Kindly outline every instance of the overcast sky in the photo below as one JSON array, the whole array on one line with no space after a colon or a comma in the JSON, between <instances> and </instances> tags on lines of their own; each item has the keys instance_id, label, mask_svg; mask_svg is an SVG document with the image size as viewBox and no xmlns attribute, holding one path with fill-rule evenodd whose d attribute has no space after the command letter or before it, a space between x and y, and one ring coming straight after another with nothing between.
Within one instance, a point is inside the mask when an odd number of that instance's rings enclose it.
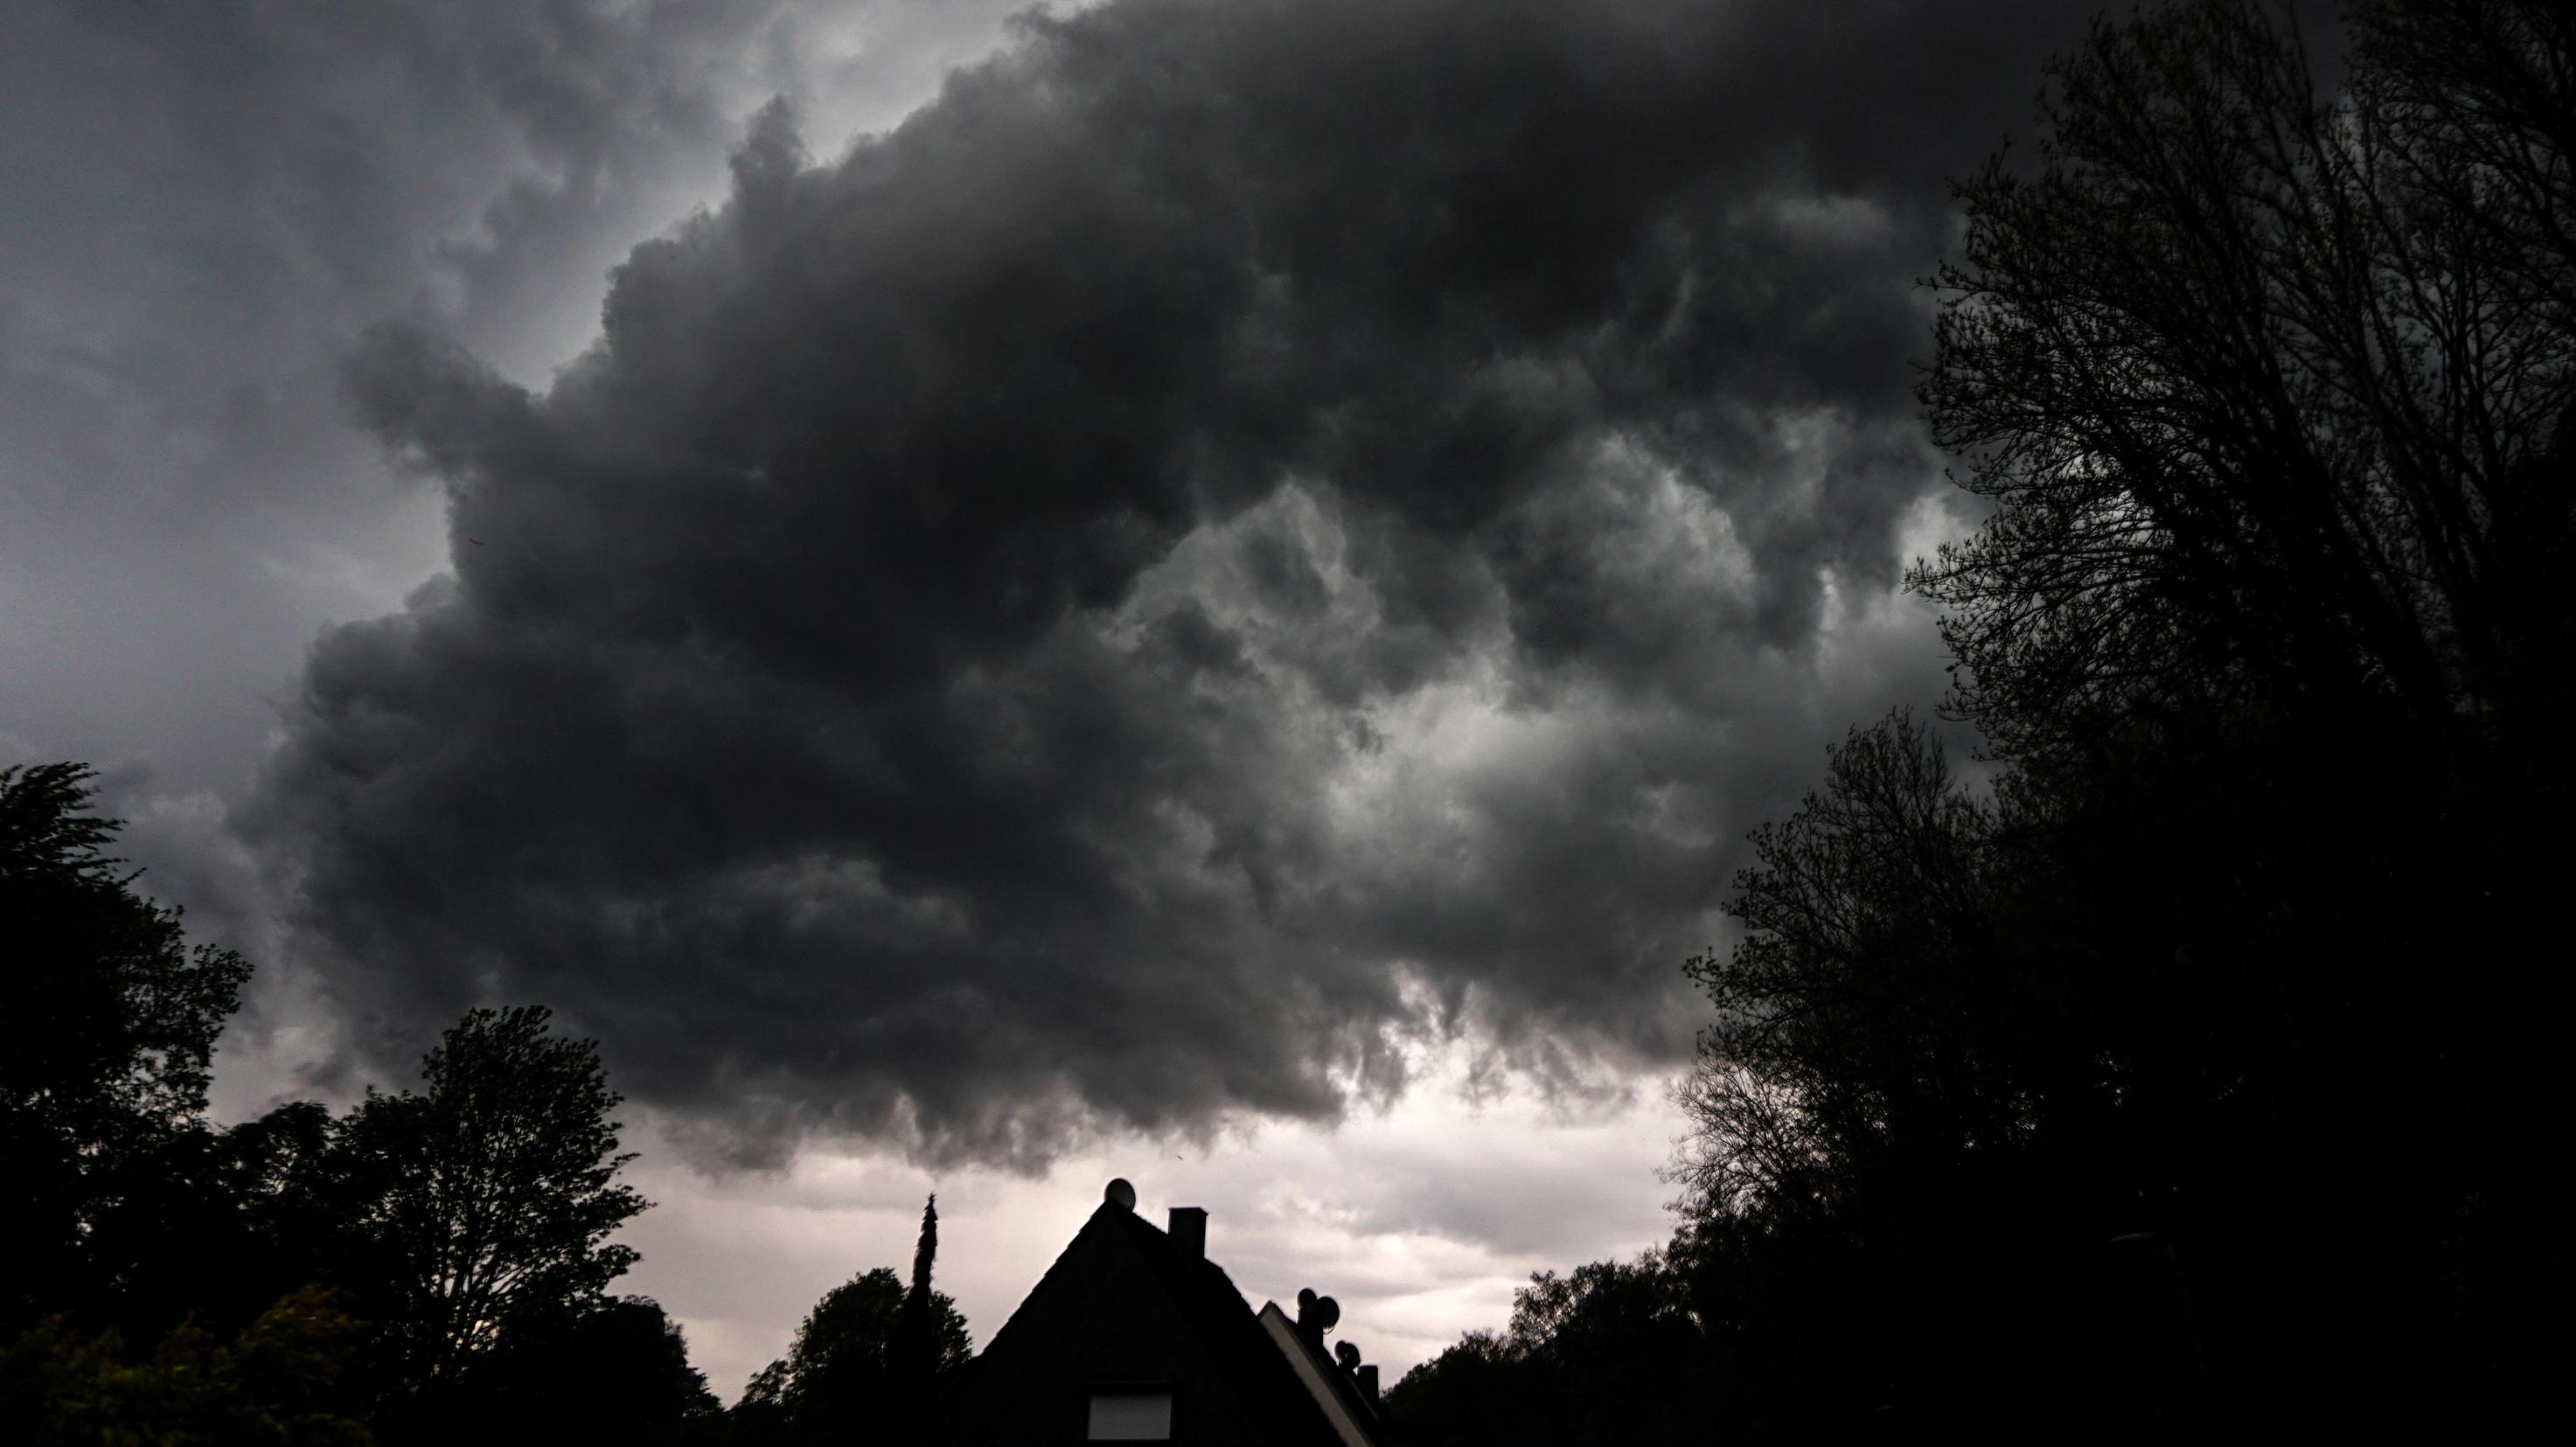
<instances>
[{"instance_id":1,"label":"overcast sky","mask_svg":"<svg viewBox=\"0 0 2576 1447\"><path fill-rule=\"evenodd\" d=\"M830 1284L905 1256L923 1192L943 1193L943 1280L987 1339L1116 1172L1162 1204L1211 1206L1211 1250L1257 1300L1318 1286L1391 1376L1468 1327L1500 1325L1520 1276L1659 1242L1671 1078L1705 1016L1679 965L1728 934L1717 912L1751 827L1790 808L1844 728L1942 690L1928 614L1896 590L1903 563L1964 526L1910 395L1933 299L1916 286L1957 235L1946 185L2027 118L2041 58L2072 38L2085 7L2050 0L1517 4L1475 0L1129 0L1020 16L982 0L14 1L0 17L0 755L99 763L148 888L263 971L222 1055L222 1112L391 1081L469 1004L539 1002L600 1042L646 1155L637 1285L670 1305L728 1398Z\"/></svg>"}]
</instances>

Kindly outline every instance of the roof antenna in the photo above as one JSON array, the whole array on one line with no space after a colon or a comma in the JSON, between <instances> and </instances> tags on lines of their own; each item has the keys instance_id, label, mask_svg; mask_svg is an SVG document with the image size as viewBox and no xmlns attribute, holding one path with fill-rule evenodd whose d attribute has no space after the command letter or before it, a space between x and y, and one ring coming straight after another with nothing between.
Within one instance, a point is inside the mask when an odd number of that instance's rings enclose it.
<instances>
[{"instance_id":1,"label":"roof antenna","mask_svg":"<svg viewBox=\"0 0 2576 1447\"><path fill-rule=\"evenodd\" d=\"M1339 1320L1339 1306L1332 1297L1319 1295L1310 1288L1303 1288L1298 1295L1298 1312L1297 1325L1300 1331L1320 1349L1322 1338Z\"/></svg>"}]
</instances>

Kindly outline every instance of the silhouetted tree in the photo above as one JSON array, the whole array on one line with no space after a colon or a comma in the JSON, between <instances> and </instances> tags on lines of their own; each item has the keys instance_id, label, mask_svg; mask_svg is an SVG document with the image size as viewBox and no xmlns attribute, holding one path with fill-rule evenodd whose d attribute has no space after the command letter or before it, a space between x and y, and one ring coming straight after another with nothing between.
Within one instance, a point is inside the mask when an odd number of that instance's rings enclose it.
<instances>
[{"instance_id":1,"label":"silhouetted tree","mask_svg":"<svg viewBox=\"0 0 2576 1447\"><path fill-rule=\"evenodd\" d=\"M1963 667L1961 699L2008 755L2078 752L2104 723L2142 714L2197 716L2218 700L2389 714L2428 750L2494 729L2536 727L2530 709L2563 694L2556 668L2532 670L2531 646L2565 642L2557 574L2576 511L2554 443L2576 397L2576 244L2567 171L2576 86L2565 7L2518 0L2363 5L2351 83L2340 96L2318 94L2305 53L2258 4L2200 0L2109 23L2053 72L2036 168L1998 157L1960 189L1970 219L1964 259L1939 277L1948 292L1924 395L1938 441L1971 459L1966 485L1998 506L1974 538L1917 571L1917 585L1948 606L1944 634Z\"/></svg>"},{"instance_id":2,"label":"silhouetted tree","mask_svg":"<svg viewBox=\"0 0 2576 1447\"><path fill-rule=\"evenodd\" d=\"M11 1184L0 1196L12 1259L0 1290L0 1324L24 1325L41 1312L94 1303L131 1276L131 1263L115 1259L95 1230L125 1194L155 1174L152 1158L176 1136L195 1128L203 1112L212 1047L250 969L235 952L185 943L178 910L157 906L134 892L135 873L104 852L119 826L93 810L94 772L80 764L0 768L0 949L12 962L0 979L0 1172Z\"/></svg>"},{"instance_id":3,"label":"silhouetted tree","mask_svg":"<svg viewBox=\"0 0 2576 1447\"><path fill-rule=\"evenodd\" d=\"M83 1335L56 1318L0 1348L0 1417L9 1423L10 1440L34 1447L93 1447L102 1443L186 1443L217 1447L364 1447L373 1439L357 1416L359 1405L348 1387L348 1370L363 1329L338 1311L326 1293L305 1291L280 1300L231 1340L220 1342L192 1323L174 1329L147 1358L128 1359L117 1331Z\"/></svg>"},{"instance_id":4,"label":"silhouetted tree","mask_svg":"<svg viewBox=\"0 0 2576 1447\"><path fill-rule=\"evenodd\" d=\"M825 1294L800 1326L787 1356L757 1373L730 1414L737 1441L798 1443L879 1439L917 1427L918 1419L900 1416L913 1399L899 1384L897 1374L910 1289L890 1268L873 1268ZM965 1322L948 1295L929 1289L926 1294L934 1373L944 1378L970 1360L973 1346ZM927 1287L928 1259L917 1252L916 1273ZM936 1242L928 1229L935 1217L926 1213L925 1246Z\"/></svg>"},{"instance_id":5,"label":"silhouetted tree","mask_svg":"<svg viewBox=\"0 0 2576 1447\"><path fill-rule=\"evenodd\" d=\"M631 1296L522 1312L455 1386L438 1394L425 1417L409 1417L393 1435L399 1441L453 1441L457 1436L498 1431L516 1441L597 1440L652 1444L712 1443L723 1437L723 1415L701 1372L690 1365L681 1328L650 1298Z\"/></svg>"},{"instance_id":6,"label":"silhouetted tree","mask_svg":"<svg viewBox=\"0 0 2576 1447\"><path fill-rule=\"evenodd\" d=\"M2339 96L2317 94L2305 56L2257 7L2208 0L2100 30L2058 76L2036 174L1994 165L1964 188L1972 226L1925 395L1940 440L1971 455L1971 486L1999 504L1975 539L1917 575L1949 612L1966 707L2094 862L2141 862L2114 837L2114 809L2169 821L2174 844L2222 859L2192 912L2211 929L2159 929L2181 958L2232 963L2235 994L2190 1031L2207 1063L2241 1071L2236 1099L2260 1096L2320 1190L2282 1216L2328 1213L2301 1233L2344 1258L2395 1264L2406 1318L2444 1328L2381 1326L2386 1369L2528 1375L2530 1343L2563 1336L2567 1213L2529 1149L2531 1121L2563 1097L2524 961L2552 935L2572 790L2561 732L2576 671L2567 588L2576 495L2576 14L2540 0L2378 0L2355 7L2350 79ZM2378 1179L2390 1134L2424 1142L2396 1182ZM2381 1083L2400 1060L2417 1085L2393 1095ZM2297 1292L2334 1300L2322 1267Z\"/></svg>"},{"instance_id":7,"label":"silhouetted tree","mask_svg":"<svg viewBox=\"0 0 2576 1447\"><path fill-rule=\"evenodd\" d=\"M1987 1053L1962 1030L2009 1029L1977 995L2003 996L1988 872L1995 865L1996 810L1968 796L1953 779L1940 737L1902 712L1831 751L1828 784L1791 819L1754 832L1755 864L1738 876L1731 911L1747 931L1731 956L1695 958L1685 968L1710 994L1718 1020L1703 1032L1700 1065L1683 1087L1682 1102L1699 1130L1679 1165L1701 1212L1750 1209L1789 1214L1820 1209L1832 1194L1829 1174L1856 1149L1905 1130L1938 1131L1918 1149L1970 1150L2011 1130L1978 1086Z\"/></svg>"},{"instance_id":8,"label":"silhouetted tree","mask_svg":"<svg viewBox=\"0 0 2576 1447\"><path fill-rule=\"evenodd\" d=\"M359 1299L354 1263L370 1252L359 1226L363 1211L340 1148L341 1134L327 1108L316 1102L295 1100L221 1132L214 1143L215 1181L209 1194L225 1203L231 1215L226 1234L206 1255L222 1258L221 1279L235 1283L198 1292L199 1310L221 1301L227 1290L234 1302L307 1283L336 1282L341 1301L355 1314L392 1306L390 1302Z\"/></svg>"},{"instance_id":9,"label":"silhouetted tree","mask_svg":"<svg viewBox=\"0 0 2576 1447\"><path fill-rule=\"evenodd\" d=\"M935 1412L942 1353L931 1282L937 1247L937 1217L934 1192L926 1202L901 1315L888 1352L889 1400L885 1415L891 1439L904 1442L919 1441L927 1435Z\"/></svg>"},{"instance_id":10,"label":"silhouetted tree","mask_svg":"<svg viewBox=\"0 0 2576 1447\"><path fill-rule=\"evenodd\" d=\"M1510 1444L1543 1439L1555 1423L1551 1388L1503 1335L1477 1329L1409 1371L1386 1393L1385 1406L1391 1422L1425 1447L1464 1447L1468 1444Z\"/></svg>"},{"instance_id":11,"label":"silhouetted tree","mask_svg":"<svg viewBox=\"0 0 2576 1447\"><path fill-rule=\"evenodd\" d=\"M341 1185L331 1113L317 1102L293 1102L249 1122L216 1131L196 1122L167 1133L119 1165L113 1202L92 1223L88 1242L94 1257L120 1264L114 1278L98 1284L82 1315L123 1327L129 1339L151 1339L192 1317L211 1332L232 1332L246 1325L271 1302L305 1284L349 1280L348 1265L363 1248L353 1222L356 1206ZM354 1310L360 1303L344 1286L341 1305Z\"/></svg>"},{"instance_id":12,"label":"silhouetted tree","mask_svg":"<svg viewBox=\"0 0 2576 1447\"><path fill-rule=\"evenodd\" d=\"M1635 1263L1601 1262L1580 1266L1564 1276L1542 1271L1516 1293L1511 1323L1505 1334L1475 1333L1408 1373L1387 1396L1393 1421L1431 1447L1474 1444L1674 1444L1706 1440L1710 1405L1705 1396L1705 1344L1683 1281L1658 1252L1648 1252Z\"/></svg>"},{"instance_id":13,"label":"silhouetted tree","mask_svg":"<svg viewBox=\"0 0 2576 1447\"><path fill-rule=\"evenodd\" d=\"M1718 1010L1682 1099L1699 1133L1680 1165L1694 1216L1674 1250L1728 1391L1719 1424L1752 1439L1891 1433L2167 1441L2371 1430L2477 1436L2534 1396L2566 1338L2568 1212L2532 1145L2565 1096L2528 970L2567 868L2568 543L2576 504L2576 183L2576 22L2563 7L2493 0L2360 5L2346 87L2320 95L2303 49L2258 5L2195 0L2099 26L2052 75L2036 163L2000 158L1960 189L1970 222L1924 394L1940 441L1965 453L1991 518L1913 576L1947 611L1960 713L1983 732L1993 768L1972 788L1934 731L1901 714L1834 749L1825 788L1761 833L1732 907L1743 940L1691 965Z\"/></svg>"},{"instance_id":14,"label":"silhouetted tree","mask_svg":"<svg viewBox=\"0 0 2576 1447\"><path fill-rule=\"evenodd\" d=\"M594 1042L554 1037L542 1007L471 1010L423 1060L424 1091L369 1095L348 1117L340 1150L360 1207L360 1226L376 1246L396 1310L384 1323L395 1334L406 1377L419 1387L441 1384L465 1370L525 1316L589 1309L636 1255L606 1238L650 1203L614 1178L633 1155L618 1153L617 1095L608 1087Z\"/></svg>"},{"instance_id":15,"label":"silhouetted tree","mask_svg":"<svg viewBox=\"0 0 2576 1447\"><path fill-rule=\"evenodd\" d=\"M2096 907L2143 914L2130 881L2169 882L2141 858L2065 869L2079 845L2013 776L1982 798L1955 779L1935 731L1901 713L1832 750L1827 782L1793 817L1761 830L1730 909L1747 929L1733 953L1691 962L1718 1009L1680 1098L1697 1131L1678 1164L1694 1224L1675 1252L1739 1392L1729 1408L1739 1433L1862 1432L1875 1417L2018 1437L2086 1421L2087 1403L2115 1391L2128 1411L2147 1382L2101 1382L2091 1359L2107 1338L2080 1295L2112 1236L2158 1224L2175 1188L2225 1174L2235 1149L2222 1099L2246 1083L2226 1009L2201 971L2158 962L2173 937L2155 916L2105 939ZM2007 1394L1982 1375L1999 1358L2028 1364L2034 1380ZM2177 1151L2168 1136L2183 1122L2200 1133L2196 1150ZM2126 824L2163 846L2156 820L2132 814Z\"/></svg>"},{"instance_id":16,"label":"silhouetted tree","mask_svg":"<svg viewBox=\"0 0 2576 1447\"><path fill-rule=\"evenodd\" d=\"M39 1441L359 1442L371 1403L385 1434L408 1441L463 1430L691 1442L721 1430L721 1416L659 1306L603 1292L634 1256L606 1238L647 1203L619 1183L615 1105L592 1043L551 1037L543 1009L472 1011L425 1058L423 1093L371 1094L341 1121L316 1102L296 1102L220 1131L202 1119L212 1048L249 968L236 954L184 944L178 915L135 894L132 874L103 852L118 826L93 812L91 772L63 764L0 770L0 932L11 967L0 980L0 1200L13 1251L0 1290L0 1415ZM152 1356L129 1360L125 1343L156 1341Z\"/></svg>"}]
</instances>

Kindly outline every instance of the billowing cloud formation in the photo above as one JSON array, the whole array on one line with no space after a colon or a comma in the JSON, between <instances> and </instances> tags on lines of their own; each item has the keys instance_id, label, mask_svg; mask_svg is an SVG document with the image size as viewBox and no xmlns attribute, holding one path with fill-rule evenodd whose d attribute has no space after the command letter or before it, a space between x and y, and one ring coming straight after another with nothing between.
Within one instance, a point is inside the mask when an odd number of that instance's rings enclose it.
<instances>
[{"instance_id":1,"label":"billowing cloud formation","mask_svg":"<svg viewBox=\"0 0 2576 1447\"><path fill-rule=\"evenodd\" d=\"M207 841L144 817L184 797L237 797L275 721L271 700L324 621L382 613L443 560L436 498L394 483L345 415L335 361L359 328L392 315L459 339L508 376L540 379L591 339L607 270L633 244L720 192L742 116L778 91L798 96L829 135L883 127L933 94L945 64L991 50L1009 0L230 0L7 0L0 21L0 620L0 756L91 759L119 775L127 843L164 899L184 893L194 921L267 958L256 890L200 892Z\"/></svg>"},{"instance_id":2,"label":"billowing cloud formation","mask_svg":"<svg viewBox=\"0 0 2576 1447\"><path fill-rule=\"evenodd\" d=\"M1408 1035L1465 1026L1541 1079L1687 1048L1678 961L1706 940L1743 831L1794 793L1828 730L1938 679L1917 618L1885 600L1939 483L1908 394L1924 316L1913 288L1952 224L1942 180L1988 144L2063 28L1941 5L1725 6L1128 0L1044 20L892 132L815 166L780 108L758 117L724 206L635 251L615 276L598 345L538 396L416 329L372 332L347 370L364 421L451 489L453 569L394 615L326 635L251 820L298 862L299 922L345 1007L403 1041L475 998L541 999L603 1037L625 1088L707 1119L747 1154L815 1128L899 1141L928 1155L1036 1162L1089 1123L1188 1128L1237 1112L1319 1117L1400 1087Z\"/></svg>"}]
</instances>

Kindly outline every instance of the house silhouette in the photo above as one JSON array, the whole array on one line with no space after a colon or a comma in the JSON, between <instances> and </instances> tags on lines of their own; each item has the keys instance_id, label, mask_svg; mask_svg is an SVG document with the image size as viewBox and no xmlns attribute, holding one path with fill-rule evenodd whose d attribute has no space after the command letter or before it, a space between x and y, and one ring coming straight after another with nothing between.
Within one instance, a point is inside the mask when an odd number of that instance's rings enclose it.
<instances>
[{"instance_id":1,"label":"house silhouette","mask_svg":"<svg viewBox=\"0 0 2576 1447\"><path fill-rule=\"evenodd\" d=\"M1378 1405L1376 1373L1347 1342L1327 1356L1323 1338L1339 1314L1330 1299L1301 1291L1295 1318L1273 1302L1255 1313L1225 1272L1205 1255L1207 1212L1175 1206L1164 1230L1136 1215L1133 1187L1113 1179L1099 1205L1011 1317L943 1396L938 1440L954 1447L1013 1447L1105 1441L1240 1444L1244 1447L1387 1447Z\"/></svg>"}]
</instances>

